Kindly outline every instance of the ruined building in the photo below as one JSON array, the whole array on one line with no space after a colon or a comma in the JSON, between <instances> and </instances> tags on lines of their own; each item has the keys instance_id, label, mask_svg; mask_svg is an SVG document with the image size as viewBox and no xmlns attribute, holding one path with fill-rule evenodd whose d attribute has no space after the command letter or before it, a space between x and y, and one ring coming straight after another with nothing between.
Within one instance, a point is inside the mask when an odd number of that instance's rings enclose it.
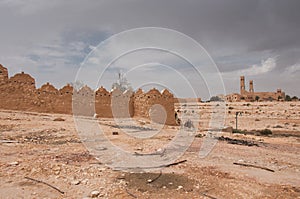
<instances>
[{"instance_id":1,"label":"ruined building","mask_svg":"<svg viewBox=\"0 0 300 199\"><path fill-rule=\"evenodd\" d=\"M240 78L240 94L236 93L230 94L226 96L226 100L231 102L248 101L246 102L257 101L271 101L275 100L282 101L285 99L285 93L280 90L282 89L277 89L277 91L275 92L256 92L254 91L254 87L253 80L250 80L249 83L249 91L246 90L245 83L245 78L246 77L242 76Z\"/></svg>"},{"instance_id":2,"label":"ruined building","mask_svg":"<svg viewBox=\"0 0 300 199\"><path fill-rule=\"evenodd\" d=\"M35 79L23 72L17 74L12 77L8 78L8 70L0 64L0 109L4 109L41 112L50 113L74 114L88 116L94 116L96 112L97 117L106 118L111 118L116 117L120 118L133 117L142 117L151 119L151 112L159 116L161 112L157 112L154 107L156 105L163 107L166 118L164 123L168 125L176 125L174 105L174 98L173 94L166 90L160 93L157 89L153 89L147 92L143 92L140 88L136 93L130 90L124 92L119 89L115 89L110 92L101 86L96 92L87 86L84 86L77 91L69 84L60 89L57 89L48 82L37 89L35 83ZM72 109L72 106L76 106L76 110Z\"/></svg>"}]
</instances>

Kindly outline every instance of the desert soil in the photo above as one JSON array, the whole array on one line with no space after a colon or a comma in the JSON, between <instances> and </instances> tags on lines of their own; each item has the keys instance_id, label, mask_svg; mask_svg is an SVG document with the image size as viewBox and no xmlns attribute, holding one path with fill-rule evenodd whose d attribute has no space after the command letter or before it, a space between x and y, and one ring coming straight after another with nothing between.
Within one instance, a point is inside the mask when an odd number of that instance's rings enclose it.
<instances>
[{"instance_id":1,"label":"desert soil","mask_svg":"<svg viewBox=\"0 0 300 199\"><path fill-rule=\"evenodd\" d=\"M300 198L300 102L273 102L227 103L224 118L225 126L235 127L235 120L236 112L243 112L238 117L238 129L254 132L267 128L272 130L273 134L266 136L225 132L218 133L216 139L221 136L226 139L219 140L212 151L204 158L199 157L199 150L208 133L210 117L217 102L211 103L187 104L176 108L179 112L194 115L193 122L198 124L196 132L197 136L187 151L177 161L186 160L185 162L150 172L132 172L118 171L107 166L99 159L94 158L85 147L79 138L72 115L53 114L0 110L0 198L124 198L285 198ZM143 140L135 138L131 138L119 128L112 119L99 119L98 123L102 126L108 138L115 144L131 152L142 153L154 152L169 142L178 132L179 127L165 126L164 133ZM142 133L149 122L140 118L135 118L138 122L138 126L134 127L137 133ZM242 141L240 145L226 141L231 139ZM233 163L254 165L263 168L247 167ZM253 143L249 146L242 143ZM117 135L112 134L117 131Z\"/></svg>"}]
</instances>

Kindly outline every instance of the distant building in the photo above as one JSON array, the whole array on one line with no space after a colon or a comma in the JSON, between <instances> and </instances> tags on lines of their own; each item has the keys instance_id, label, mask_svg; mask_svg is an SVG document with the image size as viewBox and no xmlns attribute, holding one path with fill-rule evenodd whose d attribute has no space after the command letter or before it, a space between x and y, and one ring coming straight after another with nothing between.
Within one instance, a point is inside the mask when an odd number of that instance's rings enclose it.
<instances>
[{"instance_id":1,"label":"distant building","mask_svg":"<svg viewBox=\"0 0 300 199\"><path fill-rule=\"evenodd\" d=\"M112 88L112 90L118 89L123 92L127 91L128 90L133 91L133 90L130 84L127 80L125 76L121 72L118 74L119 78L117 81L118 82L113 83Z\"/></svg>"},{"instance_id":2,"label":"distant building","mask_svg":"<svg viewBox=\"0 0 300 199\"><path fill-rule=\"evenodd\" d=\"M277 91L275 92L254 92L254 87L253 80L250 80L249 83L249 91L246 90L245 85L245 78L246 77L242 76L240 78L240 94L236 93L230 94L226 96L226 100L230 102L234 102L245 101L249 102L252 101L272 101L274 100L279 101L283 101L285 98L285 94L281 89L277 89Z\"/></svg>"}]
</instances>

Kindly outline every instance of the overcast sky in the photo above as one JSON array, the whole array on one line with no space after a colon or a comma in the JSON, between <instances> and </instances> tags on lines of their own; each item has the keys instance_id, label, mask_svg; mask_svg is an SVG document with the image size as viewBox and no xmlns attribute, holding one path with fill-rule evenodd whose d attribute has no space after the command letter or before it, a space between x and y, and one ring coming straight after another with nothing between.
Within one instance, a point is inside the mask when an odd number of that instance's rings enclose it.
<instances>
[{"instance_id":1,"label":"overcast sky","mask_svg":"<svg viewBox=\"0 0 300 199\"><path fill-rule=\"evenodd\" d=\"M258 1L252 0L245 1L235 0L209 0L205 1L195 0L170 0L166 1L158 0L145 1L137 0L80 1L76 0L69 1L55 0L48 1L38 0L0 0L0 63L9 69L10 76L21 71L31 74L36 80L38 88L45 82L50 82L59 88L70 82L74 81L79 68L87 55L101 42L120 32L135 28L148 27L160 27L175 30L184 34L202 45L217 66L225 85L225 93L239 92L239 75L245 75L248 89L248 80L253 79L255 91L274 91L278 88L282 88L287 94L300 96L300 0L262 0ZM205 86L214 88L214 82L209 82L193 77L193 72L186 63L179 61L167 62L172 66L166 67L159 61L170 58L162 53L144 51L144 55L148 53L148 58L141 55L133 56L131 60L141 57L140 66L134 73L128 74L127 78L134 87L142 87L152 81L154 87L157 81L163 87L170 87L179 97L194 96L184 88L186 78L195 88L198 84L202 93L197 93L198 97L207 98L212 94L223 93L219 90L208 90ZM107 74L109 78L103 80L104 86L110 89L110 85L117 77L117 73L120 68L125 73L133 69L124 67L123 63L134 64L137 60L128 63L130 56L124 62L120 62L118 67L112 67ZM161 57L153 61L149 59L152 55ZM182 80L174 74L184 73ZM174 45L178 47L186 48L186 45ZM117 43L111 50L119 48ZM135 38L131 38L131 44L135 42ZM104 67L99 62L99 68ZM145 76L148 82L143 82ZM141 61L148 62L143 65ZM180 70L174 72L173 68ZM172 41L177 44L177 40Z\"/></svg>"}]
</instances>

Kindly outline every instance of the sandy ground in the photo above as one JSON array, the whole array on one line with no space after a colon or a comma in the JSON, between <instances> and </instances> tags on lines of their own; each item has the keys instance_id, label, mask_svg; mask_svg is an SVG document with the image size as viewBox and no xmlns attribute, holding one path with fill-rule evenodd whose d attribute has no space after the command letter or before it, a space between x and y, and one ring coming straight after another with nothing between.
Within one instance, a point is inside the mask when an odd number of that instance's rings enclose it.
<instances>
[{"instance_id":1,"label":"sandy ground","mask_svg":"<svg viewBox=\"0 0 300 199\"><path fill-rule=\"evenodd\" d=\"M196 131L197 137L187 151L177 161L188 160L180 164L145 173L117 171L103 164L92 156L79 139L73 117L69 115L35 113L0 110L0 198L135 198L300 198L300 102L255 102L253 103L227 103L224 118L226 126L235 127L235 113L238 111L243 113L238 116L238 129L250 131L256 131L267 128L273 131L273 135L265 136L260 136L252 134L234 134L227 132L218 133L216 137L220 136L255 144L251 146L230 143L225 140L218 141L209 155L204 158L199 157L199 149L206 138L209 127L210 117L217 103L187 104L176 108L179 112L194 115L193 122L200 124ZM116 125L112 119L99 119L98 123L103 126L105 133L111 142L129 151L139 153L147 153L154 152L169 142L178 132L179 127L164 126L164 132L143 140L132 138ZM136 133L143 133L143 127L147 126L147 121L138 118L139 124ZM232 163L249 164L269 169L240 166ZM53 121L58 118L65 121ZM119 135L111 135L115 131Z\"/></svg>"}]
</instances>

